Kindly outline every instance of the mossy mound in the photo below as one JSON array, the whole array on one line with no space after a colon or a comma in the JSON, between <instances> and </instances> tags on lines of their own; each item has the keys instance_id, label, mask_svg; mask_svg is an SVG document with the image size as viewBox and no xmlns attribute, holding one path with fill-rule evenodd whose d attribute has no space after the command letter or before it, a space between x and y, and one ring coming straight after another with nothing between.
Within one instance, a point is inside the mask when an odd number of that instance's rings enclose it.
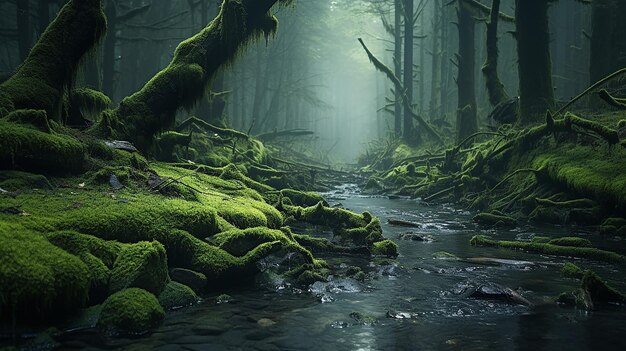
<instances>
[{"instance_id":1,"label":"mossy mound","mask_svg":"<svg viewBox=\"0 0 626 351\"><path fill-rule=\"evenodd\" d=\"M18 224L0 221L0 318L4 321L10 321L13 314L18 321L39 321L51 318L64 316L83 306L87 300L90 282L89 268L80 259L53 245L42 234L31 231Z\"/></svg>"},{"instance_id":2,"label":"mossy mound","mask_svg":"<svg viewBox=\"0 0 626 351\"><path fill-rule=\"evenodd\" d=\"M471 245L477 246L498 247L510 249L519 250L549 255L570 257L585 258L593 260L615 263L626 262L626 257L614 252L602 250L595 248L587 247L560 246L547 243L512 241L499 241L493 240L484 235L476 235L470 241Z\"/></svg>"},{"instance_id":3,"label":"mossy mound","mask_svg":"<svg viewBox=\"0 0 626 351\"><path fill-rule=\"evenodd\" d=\"M111 334L142 334L158 326L162 323L164 316L164 311L156 297L152 294L142 289L136 288L130 288L118 292L110 296L103 304L101 313L97 325Z\"/></svg>"},{"instance_id":4,"label":"mossy mound","mask_svg":"<svg viewBox=\"0 0 626 351\"><path fill-rule=\"evenodd\" d=\"M390 240L384 240L377 242L373 243L372 250L372 254L377 255L382 255L390 257L398 257L397 245Z\"/></svg>"},{"instance_id":5,"label":"mossy mound","mask_svg":"<svg viewBox=\"0 0 626 351\"><path fill-rule=\"evenodd\" d=\"M194 291L189 287L183 284L176 282L172 281L167 284L164 288L162 292L158 296L158 300L161 305L165 310L170 310L190 306L194 304L198 301L198 298Z\"/></svg>"},{"instance_id":6,"label":"mossy mound","mask_svg":"<svg viewBox=\"0 0 626 351\"><path fill-rule=\"evenodd\" d=\"M314 206L321 202L324 206L328 206L328 204L319 194L312 192L304 192L291 189L284 189L279 192L282 196L289 199L293 205L305 207Z\"/></svg>"},{"instance_id":7,"label":"mossy mound","mask_svg":"<svg viewBox=\"0 0 626 351\"><path fill-rule=\"evenodd\" d=\"M584 276L584 271L576 265L572 263L568 262L566 262L561 269L561 272L564 276L572 278L580 279Z\"/></svg>"},{"instance_id":8,"label":"mossy mound","mask_svg":"<svg viewBox=\"0 0 626 351\"><path fill-rule=\"evenodd\" d=\"M115 292L132 287L140 288L159 296L165 286L169 281L167 261L165 250L162 244L156 241L152 242L142 242L125 245L114 264L112 271L110 286L110 292Z\"/></svg>"},{"instance_id":9,"label":"mossy mound","mask_svg":"<svg viewBox=\"0 0 626 351\"><path fill-rule=\"evenodd\" d=\"M86 157L86 150L82 143L70 136L54 132L44 132L34 127L9 122L4 120L0 120L0 163L4 165L10 165L14 168L19 168L30 171L41 171L61 173L82 171Z\"/></svg>"},{"instance_id":10,"label":"mossy mound","mask_svg":"<svg viewBox=\"0 0 626 351\"><path fill-rule=\"evenodd\" d=\"M256 247L264 243L279 241L283 243L286 247L289 246L305 254L311 263L313 258L308 251L300 246L288 232L277 230L273 230L263 227L256 228L250 228L243 230L231 230L216 235L211 238L220 248L235 256L243 256Z\"/></svg>"}]
</instances>

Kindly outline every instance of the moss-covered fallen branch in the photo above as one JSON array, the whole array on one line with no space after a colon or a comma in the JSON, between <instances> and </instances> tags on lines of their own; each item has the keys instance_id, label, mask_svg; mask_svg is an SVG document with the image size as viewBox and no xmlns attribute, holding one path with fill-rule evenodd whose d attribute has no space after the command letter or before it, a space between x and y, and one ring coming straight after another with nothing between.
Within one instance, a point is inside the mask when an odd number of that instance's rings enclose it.
<instances>
[{"instance_id":1,"label":"moss-covered fallen branch","mask_svg":"<svg viewBox=\"0 0 626 351\"><path fill-rule=\"evenodd\" d=\"M499 241L493 240L484 235L477 235L471 238L470 243L475 246L499 247L508 249L519 250L535 253L558 256L583 258L613 263L619 263L626 262L626 257L614 252L602 250L595 248L585 247L560 246L547 243L512 241Z\"/></svg>"}]
</instances>

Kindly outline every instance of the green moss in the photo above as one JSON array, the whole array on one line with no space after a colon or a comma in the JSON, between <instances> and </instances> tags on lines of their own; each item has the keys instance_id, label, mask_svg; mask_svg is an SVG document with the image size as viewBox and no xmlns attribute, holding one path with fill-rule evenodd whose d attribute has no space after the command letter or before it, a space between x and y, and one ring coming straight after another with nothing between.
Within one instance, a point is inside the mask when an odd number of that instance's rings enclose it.
<instances>
[{"instance_id":1,"label":"green moss","mask_svg":"<svg viewBox=\"0 0 626 351\"><path fill-rule=\"evenodd\" d=\"M593 208L599 206L595 201L588 199L579 199L564 201L554 201L550 199L546 199L536 198L535 200L539 205L548 207L571 208Z\"/></svg>"},{"instance_id":2,"label":"green moss","mask_svg":"<svg viewBox=\"0 0 626 351\"><path fill-rule=\"evenodd\" d=\"M593 246L591 242L587 239L582 238L578 237L564 237L555 239L549 241L548 244L560 246L577 247L591 247Z\"/></svg>"},{"instance_id":3,"label":"green moss","mask_svg":"<svg viewBox=\"0 0 626 351\"><path fill-rule=\"evenodd\" d=\"M471 238L470 243L475 246L481 246L500 247L509 249L520 250L549 255L571 257L585 258L593 260L618 263L626 261L626 257L614 252L606 251L595 248L585 247L560 246L548 244L532 242L508 241L495 241L484 235L477 235Z\"/></svg>"},{"instance_id":4,"label":"green moss","mask_svg":"<svg viewBox=\"0 0 626 351\"><path fill-rule=\"evenodd\" d=\"M53 187L47 177L41 175L17 171L0 171L0 187L9 191L30 191L34 189L42 189L51 190Z\"/></svg>"},{"instance_id":5,"label":"green moss","mask_svg":"<svg viewBox=\"0 0 626 351\"><path fill-rule=\"evenodd\" d=\"M332 208L324 206L321 202L316 205L300 209L300 213L296 210L294 214L297 219L314 224L323 225L335 228L355 228L364 227L370 223L366 221L363 215L359 215L341 208ZM371 215L369 217L371 220Z\"/></svg>"},{"instance_id":6,"label":"green moss","mask_svg":"<svg viewBox=\"0 0 626 351\"><path fill-rule=\"evenodd\" d=\"M98 323L99 327L110 332L115 333L142 334L158 326L162 323L164 316L164 311L156 297L152 294L144 290L137 288L132 288L123 290L112 295L104 302Z\"/></svg>"},{"instance_id":7,"label":"green moss","mask_svg":"<svg viewBox=\"0 0 626 351\"><path fill-rule=\"evenodd\" d=\"M533 168L545 170L545 175L553 181L566 187L570 192L590 198L607 205L611 202L623 208L626 208L626 174L620 170L626 160L626 153L620 150L599 157L598 150L590 147L566 145L561 145L544 151L533 159Z\"/></svg>"},{"instance_id":8,"label":"green moss","mask_svg":"<svg viewBox=\"0 0 626 351\"><path fill-rule=\"evenodd\" d=\"M0 220L0 319L4 321L10 321L13 314L20 320L35 321L52 317L56 314L65 315L83 306L87 299L90 281L88 268L80 259L53 245L42 234L29 230L18 224Z\"/></svg>"},{"instance_id":9,"label":"green moss","mask_svg":"<svg viewBox=\"0 0 626 351\"><path fill-rule=\"evenodd\" d=\"M48 133L23 125L0 120L0 163L7 166L32 171L40 170L59 173L80 171L83 167L85 160L85 146L72 137L54 132Z\"/></svg>"},{"instance_id":10,"label":"green moss","mask_svg":"<svg viewBox=\"0 0 626 351\"><path fill-rule=\"evenodd\" d=\"M218 234L211 238L220 248L233 255L240 257L245 255L255 248L264 243L277 242L281 242L283 246L297 252L301 253L307 260L311 264L314 260L312 254L291 237L281 230L273 230L262 227L241 230L233 230Z\"/></svg>"},{"instance_id":11,"label":"green moss","mask_svg":"<svg viewBox=\"0 0 626 351\"><path fill-rule=\"evenodd\" d=\"M160 294L169 280L166 254L163 245L156 241L151 242L141 242L124 246L113 266L110 285L110 292L116 292L127 288L134 287L141 288L156 295Z\"/></svg>"},{"instance_id":12,"label":"green moss","mask_svg":"<svg viewBox=\"0 0 626 351\"><path fill-rule=\"evenodd\" d=\"M532 239L531 241L537 243L547 243L551 241L552 239L551 237L545 236L539 236L535 235Z\"/></svg>"},{"instance_id":13,"label":"green moss","mask_svg":"<svg viewBox=\"0 0 626 351\"><path fill-rule=\"evenodd\" d=\"M52 131L51 127L48 121L47 115L45 110L17 110L10 113L6 116L6 121L18 124L26 125L45 133L51 133Z\"/></svg>"},{"instance_id":14,"label":"green moss","mask_svg":"<svg viewBox=\"0 0 626 351\"><path fill-rule=\"evenodd\" d=\"M87 118L93 120L102 113L102 112L110 107L112 103L111 99L103 93L86 87L81 87L71 91L69 101L71 106L70 111L74 110L80 112L81 117Z\"/></svg>"},{"instance_id":15,"label":"green moss","mask_svg":"<svg viewBox=\"0 0 626 351\"><path fill-rule=\"evenodd\" d=\"M322 275L317 272L310 270L306 270L300 274L297 279L296 284L303 286L307 286L314 283L318 281L326 281L326 280Z\"/></svg>"},{"instance_id":16,"label":"green moss","mask_svg":"<svg viewBox=\"0 0 626 351\"><path fill-rule=\"evenodd\" d=\"M565 262L564 266L561 268L561 272L564 276L572 278L580 279L583 277L584 271L574 264L569 262Z\"/></svg>"},{"instance_id":17,"label":"green moss","mask_svg":"<svg viewBox=\"0 0 626 351\"><path fill-rule=\"evenodd\" d=\"M328 206L328 204L319 194L312 192L304 192L291 189L284 189L280 191L282 196L290 199L292 204L294 205L306 207L316 205L321 202L324 206Z\"/></svg>"},{"instance_id":18,"label":"green moss","mask_svg":"<svg viewBox=\"0 0 626 351\"><path fill-rule=\"evenodd\" d=\"M46 29L32 49L26 59L19 67L14 75L0 85L0 91L2 107L14 109L31 109L46 110L49 119L59 120L64 95L72 84L81 61L86 53L90 51L99 41L103 36L106 30L106 19L102 9L102 0L70 0L62 8L55 19ZM68 40L68 33L71 33L71 40ZM3 100L10 100L10 106Z\"/></svg>"},{"instance_id":19,"label":"green moss","mask_svg":"<svg viewBox=\"0 0 626 351\"><path fill-rule=\"evenodd\" d=\"M189 287L180 283L172 281L167 284L162 292L158 296L158 300L162 307L167 310L175 309L179 308L193 305L197 302L198 298L194 291Z\"/></svg>"},{"instance_id":20,"label":"green moss","mask_svg":"<svg viewBox=\"0 0 626 351\"><path fill-rule=\"evenodd\" d=\"M473 220L478 223L482 225L505 226L515 226L517 223L515 219L511 217L501 214L497 214L485 212L482 212L474 216Z\"/></svg>"},{"instance_id":21,"label":"green moss","mask_svg":"<svg viewBox=\"0 0 626 351\"><path fill-rule=\"evenodd\" d=\"M372 250L372 254L377 255L382 255L392 257L397 257L398 255L397 249L398 247L397 246L393 241L389 240L385 240L373 243Z\"/></svg>"}]
</instances>

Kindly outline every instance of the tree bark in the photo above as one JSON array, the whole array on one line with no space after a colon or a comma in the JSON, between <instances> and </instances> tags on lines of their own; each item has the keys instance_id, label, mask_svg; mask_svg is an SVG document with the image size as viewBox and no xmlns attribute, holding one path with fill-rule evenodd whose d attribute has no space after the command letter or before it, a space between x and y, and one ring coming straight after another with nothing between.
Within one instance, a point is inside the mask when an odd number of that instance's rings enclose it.
<instances>
[{"instance_id":1,"label":"tree bark","mask_svg":"<svg viewBox=\"0 0 626 351\"><path fill-rule=\"evenodd\" d=\"M413 48L414 36L414 23L413 19L414 13L414 0L404 0L404 18L405 22L404 41L404 64L403 85L405 89L405 95L408 101L412 103L413 99L413 60L414 52ZM403 134L405 142L411 140L413 136L413 117L412 109L408 106L405 105L404 114L404 132Z\"/></svg>"},{"instance_id":2,"label":"tree bark","mask_svg":"<svg viewBox=\"0 0 626 351\"><path fill-rule=\"evenodd\" d=\"M487 55L486 61L482 68L482 71L484 75L490 104L495 107L504 102L511 99L505 90L503 83L500 80L498 74L498 59L499 55L498 44L498 27L499 15L501 0L493 0L492 5L489 22L487 24L487 37L486 41Z\"/></svg>"},{"instance_id":3,"label":"tree bark","mask_svg":"<svg viewBox=\"0 0 626 351\"><path fill-rule=\"evenodd\" d=\"M457 143L478 131L476 104L475 81L475 21L471 12L467 7L463 0L458 0L458 6L457 10L458 20L459 44L458 63L458 79L457 77L458 91L457 128Z\"/></svg>"},{"instance_id":4,"label":"tree bark","mask_svg":"<svg viewBox=\"0 0 626 351\"><path fill-rule=\"evenodd\" d=\"M393 56L394 64L394 72L397 77L402 76L402 8L402 0L394 0L394 52ZM403 113L401 100L402 98L402 92L398 91L394 89L395 93L394 116L394 129L396 137L400 137L402 134L402 115Z\"/></svg>"},{"instance_id":5,"label":"tree bark","mask_svg":"<svg viewBox=\"0 0 626 351\"><path fill-rule=\"evenodd\" d=\"M110 0L107 0L106 5L105 12L107 19L108 28L103 50L103 70L102 89L104 93L112 99L114 99L115 87L115 60L116 38L117 10L114 1Z\"/></svg>"},{"instance_id":6,"label":"tree bark","mask_svg":"<svg viewBox=\"0 0 626 351\"><path fill-rule=\"evenodd\" d=\"M519 73L520 108L518 121L522 126L543 121L547 110L554 108L554 93L553 89L549 40L548 15L548 0L516 0L515 16L516 20L516 32L518 51Z\"/></svg>"}]
</instances>

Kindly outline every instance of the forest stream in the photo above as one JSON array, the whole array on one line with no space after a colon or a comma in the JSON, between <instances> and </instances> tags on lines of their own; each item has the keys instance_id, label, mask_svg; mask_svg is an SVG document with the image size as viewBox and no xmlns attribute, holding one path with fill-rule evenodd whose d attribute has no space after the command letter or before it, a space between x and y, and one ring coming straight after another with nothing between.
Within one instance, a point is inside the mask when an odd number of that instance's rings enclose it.
<instances>
[{"instance_id":1,"label":"forest stream","mask_svg":"<svg viewBox=\"0 0 626 351\"><path fill-rule=\"evenodd\" d=\"M281 278L270 274L260 274L254 287L233 290L226 295L206 296L203 303L167 314L162 326L149 335L136 339L121 338L104 340L94 329L80 329L65 336L60 348L111 348L170 350L176 349L199 350L253 349L258 350L348 350L447 349L454 350L493 349L539 350L544 349L618 349L626 328L626 314L615 310L586 311L563 308L554 303L554 297L579 285L577 280L565 277L559 272L565 259L500 249L470 247L470 238L481 230L471 220L472 214L449 204L429 204L406 198L362 195L356 185L348 184L324 195L330 204L341 205L356 212L368 211L382 219L400 219L421 224L416 228L397 227L383 222L384 235L398 243L400 256L396 260L380 259L371 260L362 256L321 256L339 270L358 265L367 274L364 281L341 277L329 277L327 282L315 282L306 290L292 287ZM535 235L565 236L574 234L589 238L598 247L623 245L602 237L588 235L584 227L525 226L512 230L488 230L489 235L499 238L528 239ZM532 307L493 299L480 299L469 296L480 286L491 286L513 288L531 302ZM626 290L626 282L619 279L621 273L616 266L578 259L576 264L583 264L616 283L616 289ZM332 233L316 227L296 228L311 235L332 238ZM443 251L453 254L460 259L441 259L432 254ZM478 258L501 259L501 263L482 261ZM413 240L411 235L419 235L428 241Z\"/></svg>"}]
</instances>

